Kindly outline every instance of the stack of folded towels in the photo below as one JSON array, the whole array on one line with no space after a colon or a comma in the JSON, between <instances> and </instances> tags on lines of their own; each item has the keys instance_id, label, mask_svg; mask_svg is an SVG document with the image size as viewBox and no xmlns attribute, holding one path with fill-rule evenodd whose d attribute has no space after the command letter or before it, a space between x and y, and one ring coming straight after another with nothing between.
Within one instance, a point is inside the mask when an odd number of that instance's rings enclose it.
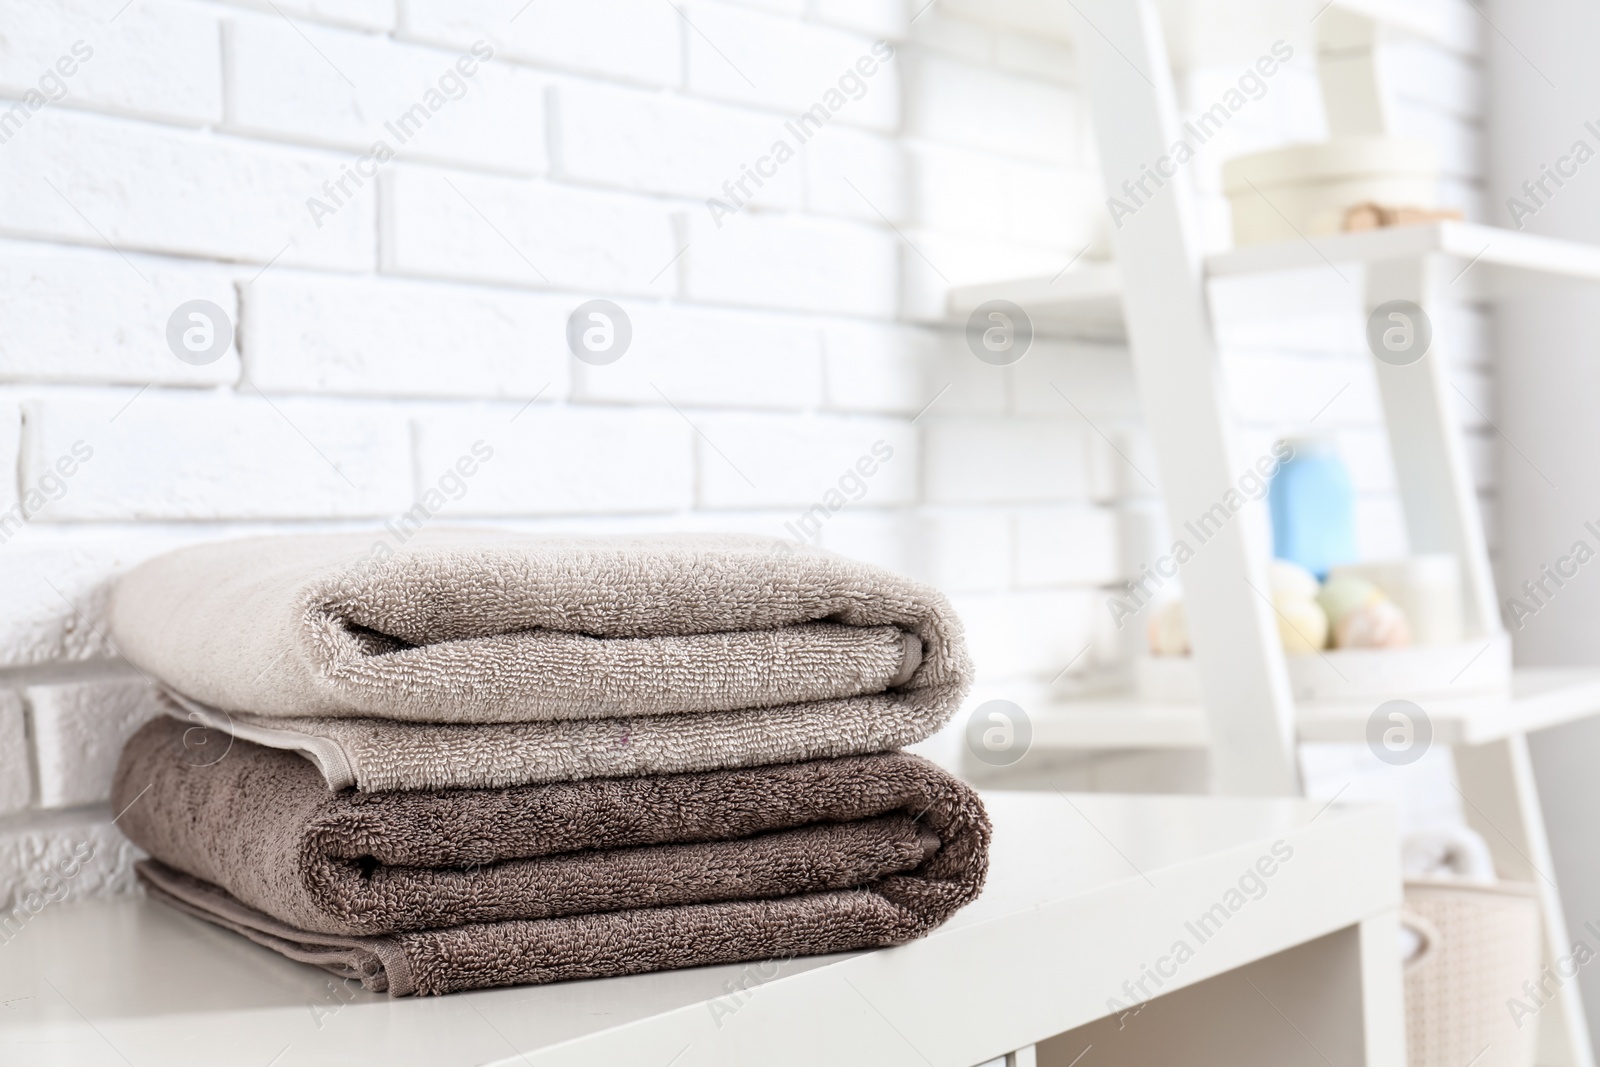
<instances>
[{"instance_id":1,"label":"stack of folded towels","mask_svg":"<svg viewBox=\"0 0 1600 1067\"><path fill-rule=\"evenodd\" d=\"M941 594L877 568L767 538L693 536L555 539L495 531L424 531L393 552L360 534L270 538L198 545L144 563L117 584L110 610L118 649L161 684L172 716L151 721L126 744L113 789L123 831L152 856L138 867L149 894L280 952L394 995L428 994L885 946L921 937L979 894L986 869L990 825L974 791L930 762L895 750L935 732L957 709L971 678L959 625Z\"/></svg>"}]
</instances>

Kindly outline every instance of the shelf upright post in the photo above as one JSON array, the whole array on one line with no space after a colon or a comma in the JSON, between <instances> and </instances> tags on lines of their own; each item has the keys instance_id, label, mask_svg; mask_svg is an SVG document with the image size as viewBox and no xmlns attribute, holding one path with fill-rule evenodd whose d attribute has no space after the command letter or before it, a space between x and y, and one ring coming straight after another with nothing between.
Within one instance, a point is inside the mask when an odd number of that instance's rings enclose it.
<instances>
[{"instance_id":1,"label":"shelf upright post","mask_svg":"<svg viewBox=\"0 0 1600 1067\"><path fill-rule=\"evenodd\" d=\"M1193 553L1179 567L1211 736L1211 779L1215 792L1244 795L1297 795L1300 789L1296 758L1294 707L1265 571L1266 554L1248 520L1229 514L1247 464L1234 454L1224 383L1210 319L1195 206L1187 172L1172 160L1179 127L1173 82L1156 11L1150 0L1075 0L1076 32L1107 192L1135 210L1119 216L1113 242L1124 283L1123 301L1129 343L1173 534ZM1203 540L1185 524L1206 518Z\"/></svg>"},{"instance_id":2,"label":"shelf upright post","mask_svg":"<svg viewBox=\"0 0 1600 1067\"><path fill-rule=\"evenodd\" d=\"M1458 403L1447 377L1446 355L1449 339L1442 327L1446 263L1437 253L1371 263L1366 267L1365 312L1370 316L1392 301L1409 301L1423 312L1422 322L1412 324L1404 308L1392 313L1406 318L1379 322L1380 327L1416 330L1425 322L1431 336L1430 347L1412 362L1375 360L1376 374L1405 517L1410 550L1414 553L1448 553L1456 556L1461 566L1464 614L1468 636L1489 640L1502 634L1492 571L1477 497L1455 412Z\"/></svg>"}]
</instances>

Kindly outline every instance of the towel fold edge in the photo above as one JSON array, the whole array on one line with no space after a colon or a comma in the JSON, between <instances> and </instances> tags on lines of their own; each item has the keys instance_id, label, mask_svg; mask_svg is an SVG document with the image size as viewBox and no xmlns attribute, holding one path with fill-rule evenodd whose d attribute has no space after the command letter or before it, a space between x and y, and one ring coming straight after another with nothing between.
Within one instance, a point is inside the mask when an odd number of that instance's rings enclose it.
<instances>
[{"instance_id":1,"label":"towel fold edge","mask_svg":"<svg viewBox=\"0 0 1600 1067\"><path fill-rule=\"evenodd\" d=\"M134 870L149 894L191 915L223 927L294 961L311 964L342 978L359 980L371 992L385 992L394 997L411 995L415 990L410 965L399 942L387 937L315 934L316 941L305 941L307 934L243 904L221 890L152 859L136 862Z\"/></svg>"},{"instance_id":2,"label":"towel fold edge","mask_svg":"<svg viewBox=\"0 0 1600 1067\"><path fill-rule=\"evenodd\" d=\"M203 728L216 730L237 738L267 747L297 752L318 767L330 790L336 791L357 786L357 777L350 756L334 740L288 729L265 729L238 722L226 712L191 699L164 685L158 685L158 698L167 714L180 720L192 722Z\"/></svg>"}]
</instances>

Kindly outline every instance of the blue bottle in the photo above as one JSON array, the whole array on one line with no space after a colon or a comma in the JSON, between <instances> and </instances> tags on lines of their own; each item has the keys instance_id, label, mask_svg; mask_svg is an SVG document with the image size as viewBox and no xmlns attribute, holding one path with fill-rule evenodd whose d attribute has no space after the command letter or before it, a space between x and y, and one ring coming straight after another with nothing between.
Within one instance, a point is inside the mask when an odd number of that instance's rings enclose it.
<instances>
[{"instance_id":1,"label":"blue bottle","mask_svg":"<svg viewBox=\"0 0 1600 1067\"><path fill-rule=\"evenodd\" d=\"M1348 470L1338 456L1333 441L1326 437L1301 437L1285 441L1293 453L1281 463L1270 484L1269 499L1275 557L1297 563L1324 581L1331 566L1357 561L1354 521L1354 494Z\"/></svg>"}]
</instances>

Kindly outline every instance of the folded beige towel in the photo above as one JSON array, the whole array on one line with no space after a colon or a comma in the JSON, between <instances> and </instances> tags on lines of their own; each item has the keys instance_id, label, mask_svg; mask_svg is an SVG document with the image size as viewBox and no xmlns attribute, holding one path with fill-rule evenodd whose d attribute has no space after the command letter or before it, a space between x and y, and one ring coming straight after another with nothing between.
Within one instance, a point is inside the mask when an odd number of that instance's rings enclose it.
<instances>
[{"instance_id":1,"label":"folded beige towel","mask_svg":"<svg viewBox=\"0 0 1600 1067\"><path fill-rule=\"evenodd\" d=\"M114 639L129 660L166 683L197 722L313 756L331 785L377 790L517 784L586 776L684 771L875 751L921 741L950 719L971 681L959 623L942 594L878 568L768 538L696 535L552 539L491 530L424 531L396 552L374 553L366 534L281 537L212 543L178 550L137 567L117 585L109 608ZM446 729L446 724L506 724L488 733Z\"/></svg>"}]
</instances>

